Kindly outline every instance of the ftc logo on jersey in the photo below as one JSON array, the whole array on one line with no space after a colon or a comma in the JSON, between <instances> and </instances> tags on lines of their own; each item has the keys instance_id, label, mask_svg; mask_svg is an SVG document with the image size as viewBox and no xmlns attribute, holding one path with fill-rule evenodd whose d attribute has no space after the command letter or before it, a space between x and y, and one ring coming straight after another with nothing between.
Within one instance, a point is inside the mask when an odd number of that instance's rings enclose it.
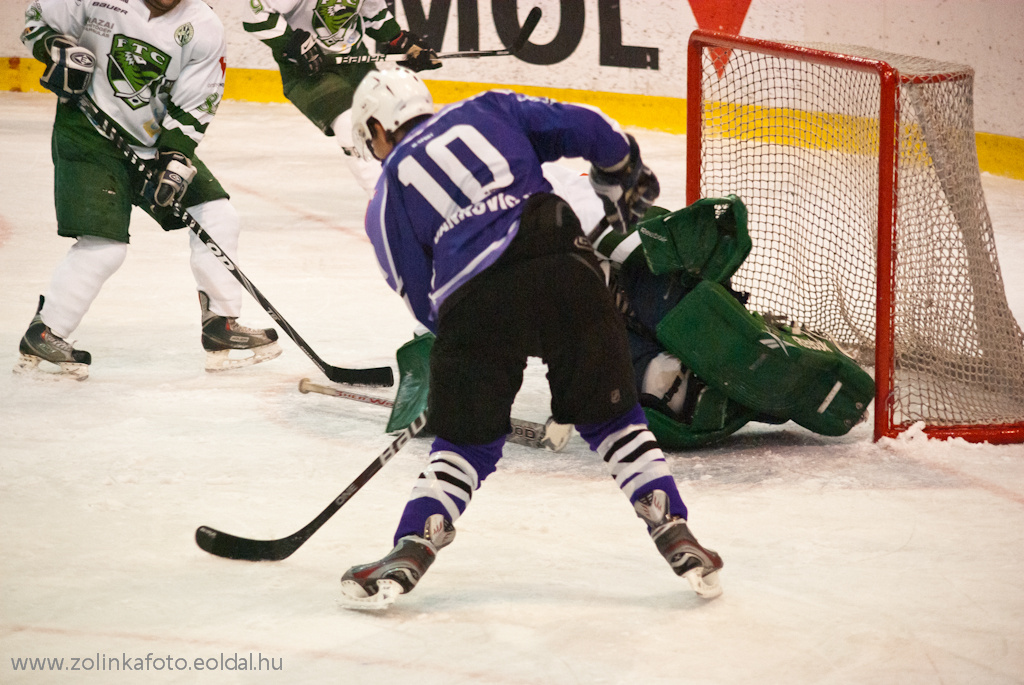
<instances>
[{"instance_id":1,"label":"ftc logo on jersey","mask_svg":"<svg viewBox=\"0 0 1024 685\"><path fill-rule=\"evenodd\" d=\"M331 35L336 34L353 16L359 7L361 0L318 0L314 9L314 27L318 24L324 28Z\"/></svg>"},{"instance_id":2,"label":"ftc logo on jersey","mask_svg":"<svg viewBox=\"0 0 1024 685\"><path fill-rule=\"evenodd\" d=\"M116 95L134 110L147 105L164 80L171 59L168 54L140 40L118 34L113 37L107 72L108 79Z\"/></svg>"}]
</instances>

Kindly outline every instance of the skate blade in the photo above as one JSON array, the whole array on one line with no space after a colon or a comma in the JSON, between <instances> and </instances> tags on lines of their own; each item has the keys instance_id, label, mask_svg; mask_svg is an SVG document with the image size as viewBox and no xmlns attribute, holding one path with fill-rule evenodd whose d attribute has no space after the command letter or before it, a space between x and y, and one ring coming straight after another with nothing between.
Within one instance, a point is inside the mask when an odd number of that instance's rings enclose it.
<instances>
[{"instance_id":1,"label":"skate blade","mask_svg":"<svg viewBox=\"0 0 1024 685\"><path fill-rule=\"evenodd\" d=\"M12 371L16 374L47 380L74 380L81 381L87 379L89 374L89 365L80 363L69 362L53 363L32 355L28 355L21 353Z\"/></svg>"},{"instance_id":2,"label":"skate blade","mask_svg":"<svg viewBox=\"0 0 1024 685\"><path fill-rule=\"evenodd\" d=\"M220 372L249 366L281 356L282 350L276 341L260 347L240 350L228 349L230 350L207 351L205 368L207 372Z\"/></svg>"},{"instance_id":3,"label":"skate blade","mask_svg":"<svg viewBox=\"0 0 1024 685\"><path fill-rule=\"evenodd\" d=\"M352 580L342 581L342 597L338 602L341 607L351 609L377 611L385 609L391 606L403 592L402 586L398 582L388 579L383 579L377 582L378 588L377 593L367 596L362 586Z\"/></svg>"},{"instance_id":4,"label":"skate blade","mask_svg":"<svg viewBox=\"0 0 1024 685\"><path fill-rule=\"evenodd\" d=\"M721 595L723 591L719 579L717 570L703 576L703 567L697 567L683 574L696 594L705 599L712 599Z\"/></svg>"}]
</instances>

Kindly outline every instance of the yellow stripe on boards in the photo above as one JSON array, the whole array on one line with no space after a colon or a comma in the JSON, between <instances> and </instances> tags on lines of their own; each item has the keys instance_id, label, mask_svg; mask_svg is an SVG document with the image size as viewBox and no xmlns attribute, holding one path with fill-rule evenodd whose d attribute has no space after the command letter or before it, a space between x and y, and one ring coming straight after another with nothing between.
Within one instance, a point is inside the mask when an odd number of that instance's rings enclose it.
<instances>
[{"instance_id":1,"label":"yellow stripe on boards","mask_svg":"<svg viewBox=\"0 0 1024 685\"><path fill-rule=\"evenodd\" d=\"M490 89L508 89L530 95L595 106L623 125L678 134L686 134L686 102L683 98L602 92L520 85L426 80L437 104L448 104ZM771 135L775 141L823 149L843 149L842 136L836 133L843 130L865 130L871 126L871 121L836 115L793 113L792 123L773 129ZM975 133L980 170L997 175L1024 181L1024 139L989 133ZM283 95L279 72L275 70L228 68L226 76L224 99L257 102L288 102ZM0 57L0 91L31 92L48 92L38 84L44 65L32 58ZM714 116L717 128L724 130L726 120L731 128L765 114L752 108L729 110L723 105L708 104L706 114ZM817 131L811 138L807 131Z\"/></svg>"}]
</instances>

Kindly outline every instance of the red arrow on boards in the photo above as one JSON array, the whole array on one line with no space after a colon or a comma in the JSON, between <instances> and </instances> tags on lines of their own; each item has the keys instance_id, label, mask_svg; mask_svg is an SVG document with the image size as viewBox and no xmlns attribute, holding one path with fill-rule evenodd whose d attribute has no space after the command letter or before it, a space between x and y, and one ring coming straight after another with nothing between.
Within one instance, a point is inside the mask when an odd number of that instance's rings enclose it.
<instances>
[{"instance_id":1,"label":"red arrow on boards","mask_svg":"<svg viewBox=\"0 0 1024 685\"><path fill-rule=\"evenodd\" d=\"M734 34L739 34L744 20L752 0L689 0L689 4L696 20L698 28ZM723 48L712 48L711 53L712 60L719 77L723 76L725 66L730 56L730 50Z\"/></svg>"}]
</instances>

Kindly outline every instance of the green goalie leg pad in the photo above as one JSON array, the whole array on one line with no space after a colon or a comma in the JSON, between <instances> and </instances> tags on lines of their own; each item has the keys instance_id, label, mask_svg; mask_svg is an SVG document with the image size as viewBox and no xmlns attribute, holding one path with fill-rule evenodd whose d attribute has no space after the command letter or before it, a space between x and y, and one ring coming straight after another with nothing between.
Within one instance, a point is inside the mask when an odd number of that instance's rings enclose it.
<instances>
[{"instance_id":1,"label":"green goalie leg pad","mask_svg":"<svg viewBox=\"0 0 1024 685\"><path fill-rule=\"evenodd\" d=\"M747 211L742 201L735 194L721 198L708 198L697 201L682 209L641 221L637 226L650 270L656 275L683 271L695 278L723 283L731 277L750 253L752 244L747 228Z\"/></svg>"},{"instance_id":2,"label":"green goalie leg pad","mask_svg":"<svg viewBox=\"0 0 1024 685\"><path fill-rule=\"evenodd\" d=\"M874 394L874 383L870 376L831 342L806 334L797 335L770 325L759 316L750 313L719 284L704 281L685 297L657 326L658 340L710 386L720 390L737 403L763 414L793 421L810 430L823 435L843 435L862 419Z\"/></svg>"},{"instance_id":3,"label":"green goalie leg pad","mask_svg":"<svg viewBox=\"0 0 1024 685\"><path fill-rule=\"evenodd\" d=\"M399 372L399 384L391 414L386 429L388 433L405 429L427 408L429 385L429 359L435 336L429 332L415 337L400 347L396 353Z\"/></svg>"},{"instance_id":4,"label":"green goalie leg pad","mask_svg":"<svg viewBox=\"0 0 1024 685\"><path fill-rule=\"evenodd\" d=\"M676 450L692 449L716 444L738 430L755 417L756 412L728 399L725 394L714 388L708 387L699 399L690 424L685 424L675 420L653 408L643 408L650 428L663 449Z\"/></svg>"}]
</instances>

